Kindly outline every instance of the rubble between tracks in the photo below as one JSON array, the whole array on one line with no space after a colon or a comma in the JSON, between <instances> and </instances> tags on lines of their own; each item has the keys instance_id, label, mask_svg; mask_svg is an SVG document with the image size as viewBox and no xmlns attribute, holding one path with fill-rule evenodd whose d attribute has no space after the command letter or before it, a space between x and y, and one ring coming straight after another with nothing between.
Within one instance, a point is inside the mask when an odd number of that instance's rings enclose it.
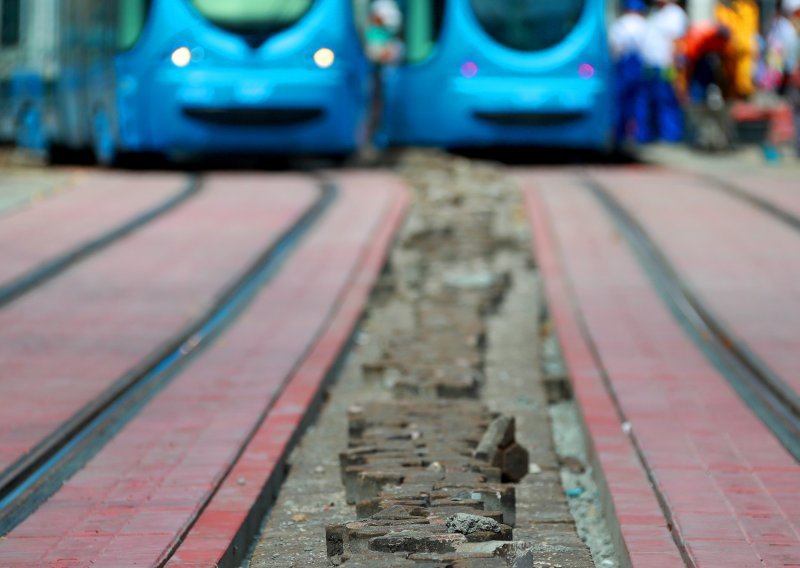
<instances>
[{"instance_id":1,"label":"rubble between tracks","mask_svg":"<svg viewBox=\"0 0 800 568\"><path fill-rule=\"evenodd\" d=\"M405 158L401 168L414 190L411 213L356 341L357 347L317 429L301 446L292 472L254 555L252 566L341 566L345 568L409 566L441 567L513 567L556 566L586 568L593 565L587 546L579 541L558 476L559 467L547 416L547 396L534 359L517 371L521 377L501 395L503 412L498 412L496 384L487 399L487 354L492 347L489 325L516 285L519 274L525 272L526 288L531 278L526 229L519 196L500 169L446 156L418 153ZM330 440L339 439L337 480L328 474ZM527 315L534 332L524 331L531 352L536 351L536 308ZM324 464L315 480L306 472L315 461ZM299 527L292 519L298 510L310 512ZM512 408L516 398L527 403L521 415ZM346 440L329 432L331 428L347 429ZM314 534L324 549L320 558ZM329 412L341 412L341 418L330 417ZM505 254L514 262L500 261Z\"/></svg>"},{"instance_id":2,"label":"rubble between tracks","mask_svg":"<svg viewBox=\"0 0 800 568\"><path fill-rule=\"evenodd\" d=\"M367 552L402 553L410 555L459 552L464 544L491 541L510 541L515 517L515 491L513 485L502 485L502 479L508 476L500 460L495 464L478 454L477 448L493 446L489 451L492 456L506 454L515 456L508 463L512 476L519 476L521 469L528 470L528 454L514 440L514 421L504 417L492 417L484 405L466 402L459 404L458 428L453 428L450 403L442 402L376 403L367 408L352 409L349 422L351 448L341 454L342 475L348 501L357 504L357 514L361 520L327 528L328 555L340 561ZM502 425L504 432L496 439L497 425Z\"/></svg>"},{"instance_id":3,"label":"rubble between tracks","mask_svg":"<svg viewBox=\"0 0 800 568\"><path fill-rule=\"evenodd\" d=\"M530 472L529 452L517 442L515 416L494 414L479 400L486 378L487 319L494 313L513 284L511 273L498 267L493 259L499 250L517 245L505 222L517 194L475 190L475 183L437 184L427 181L417 182L416 205L401 245L401 252L393 257L395 275L393 287L402 293L413 316L413 327L387 335L376 357L363 363L363 377L390 390L394 400L353 407L348 412L348 448L340 454L341 475L348 503L356 505L356 520L326 527L327 554L335 566L397 566L417 564L432 566L523 566L533 555L526 556L526 547L512 544L516 512L516 485ZM493 171L469 168L471 176L486 176L487 187L495 182Z\"/></svg>"}]
</instances>

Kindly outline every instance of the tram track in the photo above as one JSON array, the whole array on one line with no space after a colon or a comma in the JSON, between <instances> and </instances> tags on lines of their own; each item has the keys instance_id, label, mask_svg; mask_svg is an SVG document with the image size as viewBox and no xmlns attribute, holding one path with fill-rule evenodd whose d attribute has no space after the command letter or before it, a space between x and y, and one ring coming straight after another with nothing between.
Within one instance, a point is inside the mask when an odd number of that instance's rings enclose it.
<instances>
[{"instance_id":1,"label":"tram track","mask_svg":"<svg viewBox=\"0 0 800 568\"><path fill-rule=\"evenodd\" d=\"M99 252L132 233L173 210L198 194L202 189L197 176L191 175L184 188L164 201L124 222L118 226L69 250L47 261L26 273L0 285L0 308L52 280L71 267L92 255Z\"/></svg>"},{"instance_id":2,"label":"tram track","mask_svg":"<svg viewBox=\"0 0 800 568\"><path fill-rule=\"evenodd\" d=\"M157 394L175 378L184 366L208 347L243 312L265 284L275 276L297 246L337 198L339 188L331 182L317 176L319 195L293 226L289 228L272 244L238 277L227 287L211 307L159 347L156 351L119 379L27 454L0 474L0 535L7 534L59 489L63 483L79 470ZM199 191L202 183L195 177L193 191Z\"/></svg>"},{"instance_id":3,"label":"tram track","mask_svg":"<svg viewBox=\"0 0 800 568\"><path fill-rule=\"evenodd\" d=\"M718 190L726 194L742 201L773 217L794 231L800 233L800 217L786 210L774 203L749 191L743 189L734 183L709 174L701 174L701 179Z\"/></svg>"},{"instance_id":4,"label":"tram track","mask_svg":"<svg viewBox=\"0 0 800 568\"><path fill-rule=\"evenodd\" d=\"M687 284L653 239L629 211L596 180L587 177L584 184L602 205L626 242L632 249L662 298L692 339L753 411L769 428L796 460L800 461L800 397L766 364L738 339L734 333L708 309L700 298ZM754 203L761 207L759 198L753 197ZM763 202L778 210L776 206Z\"/></svg>"}]
</instances>

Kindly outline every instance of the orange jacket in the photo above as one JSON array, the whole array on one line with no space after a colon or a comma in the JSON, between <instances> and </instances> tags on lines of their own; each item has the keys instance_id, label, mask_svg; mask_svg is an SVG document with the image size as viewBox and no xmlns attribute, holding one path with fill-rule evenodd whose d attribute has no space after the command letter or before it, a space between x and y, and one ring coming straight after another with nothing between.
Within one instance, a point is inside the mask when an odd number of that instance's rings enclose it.
<instances>
[{"instance_id":1,"label":"orange jacket","mask_svg":"<svg viewBox=\"0 0 800 568\"><path fill-rule=\"evenodd\" d=\"M718 53L724 57L732 55L732 49L730 37L726 37L720 33L720 25L707 24L698 24L690 27L681 42L681 53L685 56L688 61L695 62L703 56L710 53Z\"/></svg>"},{"instance_id":2,"label":"orange jacket","mask_svg":"<svg viewBox=\"0 0 800 568\"><path fill-rule=\"evenodd\" d=\"M725 26L730 30L734 61L731 82L733 94L740 97L747 97L755 92L754 76L756 68L758 55L758 42L759 8L754 0L729 0L729 2L718 2L715 11L715 16L718 23Z\"/></svg>"}]
</instances>

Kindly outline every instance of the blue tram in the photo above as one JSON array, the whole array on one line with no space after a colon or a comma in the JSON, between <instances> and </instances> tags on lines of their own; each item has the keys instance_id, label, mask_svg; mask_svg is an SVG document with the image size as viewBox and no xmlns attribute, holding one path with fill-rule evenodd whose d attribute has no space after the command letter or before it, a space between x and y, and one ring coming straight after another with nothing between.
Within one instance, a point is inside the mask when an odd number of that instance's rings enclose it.
<instances>
[{"instance_id":1,"label":"blue tram","mask_svg":"<svg viewBox=\"0 0 800 568\"><path fill-rule=\"evenodd\" d=\"M607 44L605 0L404 0L406 53L406 63L385 71L384 119L380 142L392 145L425 145L451 147L512 145L608 149L613 145L613 103L612 66Z\"/></svg>"},{"instance_id":2,"label":"blue tram","mask_svg":"<svg viewBox=\"0 0 800 568\"><path fill-rule=\"evenodd\" d=\"M92 148L99 162L111 163L120 152L157 152L172 156L233 152L344 155L357 149L366 134L370 92L370 69L357 31L353 4L339 0L26 0L23 32L52 27L50 39L39 39L36 49L49 51L50 58L25 58L11 76L12 110L17 143L44 154L56 148Z\"/></svg>"}]
</instances>

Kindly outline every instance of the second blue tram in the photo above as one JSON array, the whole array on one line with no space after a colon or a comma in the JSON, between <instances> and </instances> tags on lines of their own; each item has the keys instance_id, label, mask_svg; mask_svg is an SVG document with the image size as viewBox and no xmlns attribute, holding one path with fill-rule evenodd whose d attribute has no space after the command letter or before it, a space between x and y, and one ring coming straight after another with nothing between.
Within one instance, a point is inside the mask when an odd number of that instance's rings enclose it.
<instances>
[{"instance_id":1,"label":"second blue tram","mask_svg":"<svg viewBox=\"0 0 800 568\"><path fill-rule=\"evenodd\" d=\"M369 66L362 48L351 3L340 0L60 0L31 0L26 7L32 15L24 20L34 27L43 18L57 22L47 73L39 65L21 65L12 76L12 98L18 144L45 153L55 147L92 148L100 162L112 162L119 152L156 152L174 156L208 153L245 152L342 155L355 151L364 139L369 108Z\"/></svg>"},{"instance_id":2,"label":"second blue tram","mask_svg":"<svg viewBox=\"0 0 800 568\"><path fill-rule=\"evenodd\" d=\"M612 67L607 45L606 0L405 0L407 63L385 72L385 98L382 143L394 145L473 146L531 145L599 149L612 147L613 103Z\"/></svg>"}]
</instances>

